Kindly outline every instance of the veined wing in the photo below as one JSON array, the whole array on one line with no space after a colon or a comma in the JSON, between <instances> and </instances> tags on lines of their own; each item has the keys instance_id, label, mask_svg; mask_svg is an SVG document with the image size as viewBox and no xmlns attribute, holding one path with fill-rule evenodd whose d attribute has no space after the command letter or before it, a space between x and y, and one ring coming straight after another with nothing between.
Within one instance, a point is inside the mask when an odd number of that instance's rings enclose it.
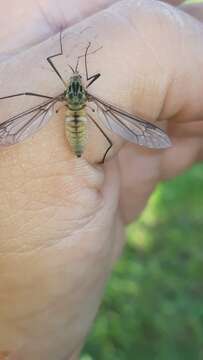
<instances>
[{"instance_id":1,"label":"veined wing","mask_svg":"<svg viewBox=\"0 0 203 360\"><path fill-rule=\"evenodd\" d=\"M100 99L92 95L88 94L89 96L89 101L96 104L96 108L95 110L99 120L103 123L105 127L114 132L125 139L129 141L149 148L153 148L162 149L167 148L171 146L171 141L167 134L161 129L155 125L140 118L124 111L115 106L111 105Z\"/></svg>"},{"instance_id":2,"label":"veined wing","mask_svg":"<svg viewBox=\"0 0 203 360\"><path fill-rule=\"evenodd\" d=\"M33 135L37 131L48 122L51 115L51 111L55 103L61 99L62 94L52 99L47 100L41 104L34 107L21 113L16 115L1 123L0 124L0 145L12 145L16 143L20 142L24 140L28 137Z\"/></svg>"}]
</instances>

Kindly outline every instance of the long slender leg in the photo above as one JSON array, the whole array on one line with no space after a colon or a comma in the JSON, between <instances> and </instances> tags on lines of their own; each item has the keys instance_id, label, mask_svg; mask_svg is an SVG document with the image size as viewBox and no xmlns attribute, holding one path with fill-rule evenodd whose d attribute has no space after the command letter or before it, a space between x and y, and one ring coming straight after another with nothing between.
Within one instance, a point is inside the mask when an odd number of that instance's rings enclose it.
<instances>
[{"instance_id":1,"label":"long slender leg","mask_svg":"<svg viewBox=\"0 0 203 360\"><path fill-rule=\"evenodd\" d=\"M16 97L21 96L33 96L42 98L53 99L53 97L48 96L41 94L34 93L30 92L25 92L23 93L19 93L7 96L1 97L0 96L0 100L5 99Z\"/></svg>"},{"instance_id":2,"label":"long slender leg","mask_svg":"<svg viewBox=\"0 0 203 360\"><path fill-rule=\"evenodd\" d=\"M63 83L66 88L67 86L67 84L55 66L52 60L50 59L63 55L62 37L62 32L60 32L60 52L57 53L48 57L47 56L47 60L49 64L60 79Z\"/></svg>"},{"instance_id":3,"label":"long slender leg","mask_svg":"<svg viewBox=\"0 0 203 360\"><path fill-rule=\"evenodd\" d=\"M91 43L90 41L86 49L85 56L85 64L86 80L89 81L90 81L86 88L87 88L93 84L101 75L100 73L99 73L89 76L87 63L87 59L88 51L91 45Z\"/></svg>"},{"instance_id":4,"label":"long slender leg","mask_svg":"<svg viewBox=\"0 0 203 360\"><path fill-rule=\"evenodd\" d=\"M93 122L96 126L102 133L104 137L105 137L109 144L109 146L105 152L103 157L100 163L102 163L103 164L107 155L107 154L112 147L113 145L112 141L111 141L103 130L92 116L88 114L88 115Z\"/></svg>"}]
</instances>

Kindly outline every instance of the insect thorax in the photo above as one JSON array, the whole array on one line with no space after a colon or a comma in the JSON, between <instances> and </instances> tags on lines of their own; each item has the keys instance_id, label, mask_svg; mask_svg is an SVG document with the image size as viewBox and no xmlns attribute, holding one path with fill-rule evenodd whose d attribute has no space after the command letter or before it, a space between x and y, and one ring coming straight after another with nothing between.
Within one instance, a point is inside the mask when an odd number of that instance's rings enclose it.
<instances>
[{"instance_id":1,"label":"insect thorax","mask_svg":"<svg viewBox=\"0 0 203 360\"><path fill-rule=\"evenodd\" d=\"M70 78L69 83L69 84L65 92L65 96L67 103L68 106L70 110L77 111L81 110L86 104L87 100L87 96L86 91L82 83L82 79L80 75L79 74L75 74Z\"/></svg>"}]
</instances>

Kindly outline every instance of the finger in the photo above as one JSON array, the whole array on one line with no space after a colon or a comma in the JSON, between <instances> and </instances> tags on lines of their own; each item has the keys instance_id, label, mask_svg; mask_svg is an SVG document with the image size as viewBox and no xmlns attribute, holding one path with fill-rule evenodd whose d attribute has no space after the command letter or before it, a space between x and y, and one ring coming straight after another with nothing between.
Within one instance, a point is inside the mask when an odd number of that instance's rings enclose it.
<instances>
[{"instance_id":1,"label":"finger","mask_svg":"<svg viewBox=\"0 0 203 360\"><path fill-rule=\"evenodd\" d=\"M121 212L126 224L133 222L145 207L151 194L159 181L168 180L180 174L198 161L202 161L203 157L202 137L193 137L189 136L184 139L182 138L173 138L173 146L168 150L163 152L147 151L128 144L120 151L119 158L120 161L122 190L121 193Z\"/></svg>"},{"instance_id":2,"label":"finger","mask_svg":"<svg viewBox=\"0 0 203 360\"><path fill-rule=\"evenodd\" d=\"M82 0L63 0L55 1L57 0L48 1L42 0L38 1L30 0L32 1L21 0L17 2L12 2L12 12L10 11L11 3L10 1L2 3L0 15L1 31L0 37L1 49L1 55L0 59L4 59L38 43L60 31L61 29L76 23L102 9L110 5L114 0L93 0L86 2ZM20 7L24 11L19 11ZM8 13L9 15L9 22L8 19Z\"/></svg>"}]
</instances>

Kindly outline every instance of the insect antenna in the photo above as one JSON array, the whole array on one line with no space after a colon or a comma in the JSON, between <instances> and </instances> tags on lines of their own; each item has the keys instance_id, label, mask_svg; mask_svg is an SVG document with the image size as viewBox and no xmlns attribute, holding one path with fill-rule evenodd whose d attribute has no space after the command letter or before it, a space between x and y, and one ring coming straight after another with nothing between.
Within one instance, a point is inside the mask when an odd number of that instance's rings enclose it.
<instances>
[{"instance_id":1,"label":"insect antenna","mask_svg":"<svg viewBox=\"0 0 203 360\"><path fill-rule=\"evenodd\" d=\"M102 46L88 53L88 51L91 46L91 42L88 42L88 46L87 46L84 54L77 57L77 60L75 68L69 64L68 65L71 70L74 74L77 74L79 71L80 60L83 58L85 58L85 67L86 79L89 80L93 79L93 77L95 77L95 75L92 77L89 78L88 74L87 65L87 57L90 55L94 54L102 48ZM101 75L96 74L96 77L88 86L89 86Z\"/></svg>"},{"instance_id":2,"label":"insect antenna","mask_svg":"<svg viewBox=\"0 0 203 360\"><path fill-rule=\"evenodd\" d=\"M68 65L69 67L74 74L75 72L75 71L73 67L69 64Z\"/></svg>"},{"instance_id":3,"label":"insect antenna","mask_svg":"<svg viewBox=\"0 0 203 360\"><path fill-rule=\"evenodd\" d=\"M76 65L75 69L75 73L78 73L78 69L80 60L81 57L79 57L78 56Z\"/></svg>"}]
</instances>

